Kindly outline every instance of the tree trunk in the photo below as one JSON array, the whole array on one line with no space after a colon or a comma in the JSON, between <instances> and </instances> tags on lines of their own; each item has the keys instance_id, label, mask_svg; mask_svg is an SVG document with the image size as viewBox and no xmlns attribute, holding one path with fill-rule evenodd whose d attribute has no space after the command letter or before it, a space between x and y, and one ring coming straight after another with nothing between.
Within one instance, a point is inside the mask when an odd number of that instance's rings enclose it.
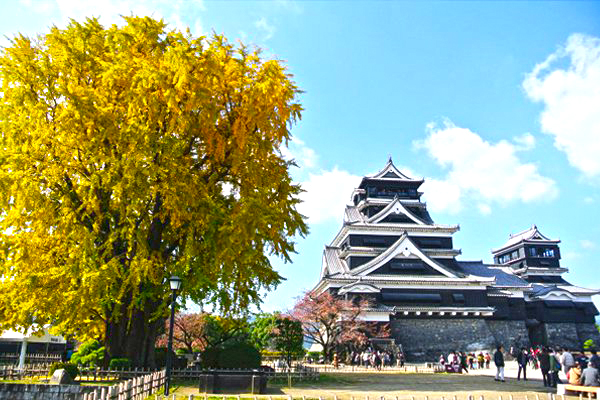
<instances>
[{"instance_id":1,"label":"tree trunk","mask_svg":"<svg viewBox=\"0 0 600 400\"><path fill-rule=\"evenodd\" d=\"M114 321L109 321L106 326L105 347L107 355L105 360L105 364L109 363L110 359L117 358L128 358L133 367L148 367L152 368L156 367L155 358L155 342L160 330L164 325L164 320L160 318L152 320L151 316L158 306L156 303L146 304L145 310L135 309L130 313L125 310L123 314Z\"/></svg>"}]
</instances>

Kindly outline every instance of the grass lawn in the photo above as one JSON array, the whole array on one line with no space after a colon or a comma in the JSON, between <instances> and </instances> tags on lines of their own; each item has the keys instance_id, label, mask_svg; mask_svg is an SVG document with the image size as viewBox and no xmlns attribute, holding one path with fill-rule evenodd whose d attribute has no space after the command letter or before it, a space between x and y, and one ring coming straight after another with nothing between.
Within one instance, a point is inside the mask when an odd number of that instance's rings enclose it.
<instances>
[{"instance_id":1,"label":"grass lawn","mask_svg":"<svg viewBox=\"0 0 600 400\"><path fill-rule=\"evenodd\" d=\"M309 399L327 398L331 400L335 396L341 400L365 400L368 396L369 400L380 400L382 396L388 399L413 400L455 400L467 400L469 395L474 395L473 400L481 400L481 396L486 400L512 400L548 400L550 393L555 393L555 389L544 388L540 380L518 381L510 378L504 383L494 381L493 377L477 375L443 374L383 373L365 373L343 374L327 373L321 375L319 381L293 383L291 388L287 387L287 382L269 382L267 395L278 396L287 395L297 398L305 397ZM177 394L177 399L187 399L189 394L193 394L198 397L203 398L196 385L191 382L174 382L172 393ZM222 396L209 395L210 400L222 399ZM242 399L252 399L252 395L242 394Z\"/></svg>"}]
</instances>

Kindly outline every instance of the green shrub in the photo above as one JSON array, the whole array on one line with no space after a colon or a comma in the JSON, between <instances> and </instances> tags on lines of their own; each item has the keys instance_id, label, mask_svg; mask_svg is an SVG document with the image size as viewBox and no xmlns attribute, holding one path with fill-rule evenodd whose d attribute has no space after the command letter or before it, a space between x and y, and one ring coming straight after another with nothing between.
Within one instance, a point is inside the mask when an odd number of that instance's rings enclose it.
<instances>
[{"instance_id":1,"label":"green shrub","mask_svg":"<svg viewBox=\"0 0 600 400\"><path fill-rule=\"evenodd\" d=\"M202 352L200 356L201 364L203 368L219 368L218 359L219 361L219 354L222 349L216 348L207 348Z\"/></svg>"},{"instance_id":2,"label":"green shrub","mask_svg":"<svg viewBox=\"0 0 600 400\"><path fill-rule=\"evenodd\" d=\"M105 349L97 340L91 340L81 344L75 353L71 357L70 361L76 364L84 366L95 367L100 365L104 359Z\"/></svg>"},{"instance_id":3,"label":"green shrub","mask_svg":"<svg viewBox=\"0 0 600 400\"><path fill-rule=\"evenodd\" d=\"M73 363L70 362L66 363L60 362L56 362L51 365L49 371L49 375L53 375L56 370L60 369L64 369L71 378L71 379L75 380L75 379L79 374L79 369L77 365Z\"/></svg>"},{"instance_id":4,"label":"green shrub","mask_svg":"<svg viewBox=\"0 0 600 400\"><path fill-rule=\"evenodd\" d=\"M249 343L239 342L240 343L235 343L225 348L219 352L218 359L218 364L219 368L258 368L261 364L261 353L255 346Z\"/></svg>"},{"instance_id":5,"label":"green shrub","mask_svg":"<svg viewBox=\"0 0 600 400\"><path fill-rule=\"evenodd\" d=\"M111 358L109 365L109 369L119 369L130 368L131 366L131 361L127 358L113 358L112 360Z\"/></svg>"},{"instance_id":6,"label":"green shrub","mask_svg":"<svg viewBox=\"0 0 600 400\"><path fill-rule=\"evenodd\" d=\"M188 351L185 349L177 349L175 352L175 354L179 356L179 355L183 355L188 354Z\"/></svg>"},{"instance_id":7,"label":"green shrub","mask_svg":"<svg viewBox=\"0 0 600 400\"><path fill-rule=\"evenodd\" d=\"M584 350L588 350L588 351L595 348L596 347L593 339L587 339L583 344L583 346Z\"/></svg>"},{"instance_id":8,"label":"green shrub","mask_svg":"<svg viewBox=\"0 0 600 400\"><path fill-rule=\"evenodd\" d=\"M321 357L322 353L319 351L309 351L307 354L307 356L317 360Z\"/></svg>"}]
</instances>

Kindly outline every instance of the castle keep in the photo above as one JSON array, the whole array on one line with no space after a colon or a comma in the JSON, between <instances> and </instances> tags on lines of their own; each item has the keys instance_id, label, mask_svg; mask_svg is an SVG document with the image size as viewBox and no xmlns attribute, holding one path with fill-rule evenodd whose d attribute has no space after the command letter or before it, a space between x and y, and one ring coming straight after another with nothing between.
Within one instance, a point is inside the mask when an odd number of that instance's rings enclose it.
<instances>
[{"instance_id":1,"label":"castle keep","mask_svg":"<svg viewBox=\"0 0 600 400\"><path fill-rule=\"evenodd\" d=\"M324 249L320 281L312 292L321 293L326 291L348 298L361 297L371 299L371 308L366 310L364 318L369 321L389 322L393 338L402 346L408 360L431 360L452 350L489 350L501 343L506 347L545 344L578 348L589 338L600 344L600 336L594 325L597 310L590 297L600 292L572 285L561 277L568 270L560 265L559 240L553 240L543 235L536 226L510 237L507 243L493 251L494 264L460 260L461 251L454 248L453 235L460 227L435 224L429 214L425 203L421 202L419 188L424 181L410 178L397 169L390 159L382 170L373 176L365 176L352 194L352 205L346 206L343 225L329 246Z\"/></svg>"}]
</instances>

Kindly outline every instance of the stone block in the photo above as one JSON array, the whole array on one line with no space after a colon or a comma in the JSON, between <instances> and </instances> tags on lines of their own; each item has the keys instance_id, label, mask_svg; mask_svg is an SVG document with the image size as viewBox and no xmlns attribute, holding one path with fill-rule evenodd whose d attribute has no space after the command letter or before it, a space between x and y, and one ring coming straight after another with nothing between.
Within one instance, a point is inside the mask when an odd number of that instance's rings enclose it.
<instances>
[{"instance_id":1,"label":"stone block","mask_svg":"<svg viewBox=\"0 0 600 400\"><path fill-rule=\"evenodd\" d=\"M62 369L57 369L53 374L50 380L50 384L69 385L71 385L76 384L74 380L69 375L66 370Z\"/></svg>"},{"instance_id":2,"label":"stone block","mask_svg":"<svg viewBox=\"0 0 600 400\"><path fill-rule=\"evenodd\" d=\"M437 361L441 353L447 356L450 351L491 351L497 344L484 319L477 318L433 319L399 318L390 322L391 332L397 343L401 344L408 361Z\"/></svg>"},{"instance_id":3,"label":"stone block","mask_svg":"<svg viewBox=\"0 0 600 400\"><path fill-rule=\"evenodd\" d=\"M597 350L600 350L600 334L597 329L594 323L577 323L576 328L581 346L582 347L584 342L590 339L594 341L595 346Z\"/></svg>"},{"instance_id":4,"label":"stone block","mask_svg":"<svg viewBox=\"0 0 600 400\"><path fill-rule=\"evenodd\" d=\"M547 333L548 345L552 347L564 347L572 349L578 349L582 347L577 329L576 323L545 323L546 333Z\"/></svg>"}]
</instances>

